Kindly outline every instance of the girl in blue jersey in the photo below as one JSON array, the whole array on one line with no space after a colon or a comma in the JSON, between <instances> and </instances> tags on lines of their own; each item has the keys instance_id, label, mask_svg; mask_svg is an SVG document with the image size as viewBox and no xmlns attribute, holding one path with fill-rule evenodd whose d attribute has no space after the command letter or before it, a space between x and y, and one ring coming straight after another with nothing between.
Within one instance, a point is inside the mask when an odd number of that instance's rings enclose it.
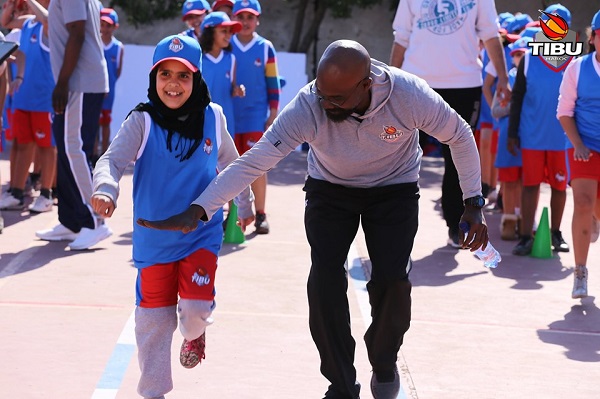
<instances>
[{"instance_id":1,"label":"girl in blue jersey","mask_svg":"<svg viewBox=\"0 0 600 399\"><path fill-rule=\"evenodd\" d=\"M572 62L567 68L561 85L557 116L567 136L568 160L570 168L570 182L573 190L574 208L572 220L572 230L575 266L572 298L582 298L587 296L587 260L590 242L596 242L599 232L598 220L600 216L600 74L600 56L597 50L600 46L600 10L593 17L591 26L590 53Z\"/></svg>"},{"instance_id":2,"label":"girl in blue jersey","mask_svg":"<svg viewBox=\"0 0 600 399\"><path fill-rule=\"evenodd\" d=\"M201 34L201 24L210 11L211 11L209 3L205 0L187 0L183 3L182 10L182 19L189 28L184 31L181 34L191 37L199 41Z\"/></svg>"},{"instance_id":3,"label":"girl in blue jersey","mask_svg":"<svg viewBox=\"0 0 600 399\"><path fill-rule=\"evenodd\" d=\"M233 141L227 130L221 106L210 102L210 97L201 73L201 48L196 40L187 36L174 35L161 40L155 49L148 91L149 102L138 105L126 119L107 151L99 160L94 171L94 192L91 202L94 212L109 218L115 210L119 189L118 182L131 161L135 160L133 188L134 218L164 218L174 211L187 209L194 199L206 188L218 171L238 157ZM133 225L133 262L137 266L135 328L141 374L137 392L145 398L162 397L173 388L170 360L171 345L179 314L180 330L184 338L180 353L180 363L187 368L195 367L204 357L206 327L212 323L211 315L215 307L215 278L218 254L222 243L222 209L216 218L184 233L177 231L160 231ZM238 197L239 217L246 223L253 222L251 191L247 188Z\"/></svg>"},{"instance_id":4,"label":"girl in blue jersey","mask_svg":"<svg viewBox=\"0 0 600 399\"><path fill-rule=\"evenodd\" d=\"M222 106L226 119L228 130L232 136L236 133L233 103L233 97L245 97L245 87L236 84L236 59L232 53L231 36L241 30L241 23L232 20L223 12L212 12L202 21L200 44L203 52L202 61L202 73L210 92L212 101Z\"/></svg>"}]
</instances>

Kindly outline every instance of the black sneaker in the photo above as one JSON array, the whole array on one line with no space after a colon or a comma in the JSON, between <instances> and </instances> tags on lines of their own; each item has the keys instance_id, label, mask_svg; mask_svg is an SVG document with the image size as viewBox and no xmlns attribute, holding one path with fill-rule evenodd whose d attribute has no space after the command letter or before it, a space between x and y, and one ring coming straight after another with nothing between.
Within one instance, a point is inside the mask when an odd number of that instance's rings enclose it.
<instances>
[{"instance_id":1,"label":"black sneaker","mask_svg":"<svg viewBox=\"0 0 600 399\"><path fill-rule=\"evenodd\" d=\"M255 229L256 234L268 234L270 229L269 230L269 225L266 219L266 214L261 212L262 213L257 212L255 218L255 225L256 231Z\"/></svg>"},{"instance_id":2,"label":"black sneaker","mask_svg":"<svg viewBox=\"0 0 600 399\"><path fill-rule=\"evenodd\" d=\"M520 239L519 243L513 248L512 253L513 254L519 256L525 256L529 255L532 251L533 244L534 240L531 236L522 236Z\"/></svg>"},{"instance_id":3,"label":"black sneaker","mask_svg":"<svg viewBox=\"0 0 600 399\"><path fill-rule=\"evenodd\" d=\"M567 243L563 239L561 231L557 230L556 231L552 231L552 249L557 252L568 252L571 250L570 249Z\"/></svg>"}]
</instances>

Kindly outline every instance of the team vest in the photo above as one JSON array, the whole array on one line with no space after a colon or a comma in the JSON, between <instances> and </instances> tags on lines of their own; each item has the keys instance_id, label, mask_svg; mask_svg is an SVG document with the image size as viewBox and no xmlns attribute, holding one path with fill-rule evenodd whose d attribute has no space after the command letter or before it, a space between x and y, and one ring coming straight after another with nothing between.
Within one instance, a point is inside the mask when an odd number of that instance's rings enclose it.
<instances>
[{"instance_id":1,"label":"team vest","mask_svg":"<svg viewBox=\"0 0 600 399\"><path fill-rule=\"evenodd\" d=\"M266 39L257 35L251 42L244 46L240 43L238 39L234 36L231 42L233 47L233 53L236 59L237 65L236 77L237 83L245 85L246 91L245 97L241 98L237 97L233 99L235 119L236 133L263 132L268 113L268 107L267 88L265 70L268 57L268 43Z\"/></svg>"},{"instance_id":2,"label":"team vest","mask_svg":"<svg viewBox=\"0 0 600 399\"><path fill-rule=\"evenodd\" d=\"M32 18L25 21L22 29L19 49L25 54L26 58L24 73L24 79L21 83L19 90L14 93L12 107L16 109L27 111L44 112L52 112L52 93L55 86L54 79L51 68L49 49L42 41L42 34L43 25Z\"/></svg>"},{"instance_id":3,"label":"team vest","mask_svg":"<svg viewBox=\"0 0 600 399\"><path fill-rule=\"evenodd\" d=\"M559 90L562 80L563 72L555 72L541 61L539 56L533 56L528 51L520 62L525 62L526 90L522 104L519 133L521 148L535 150L565 150L565 134L556 116L556 111L558 103Z\"/></svg>"},{"instance_id":4,"label":"team vest","mask_svg":"<svg viewBox=\"0 0 600 399\"><path fill-rule=\"evenodd\" d=\"M217 174L218 143L217 138L220 134L220 120L212 103L206 108L203 139L201 144L189 159L180 162L179 156L186 153L191 141L181 137L178 133L174 133L172 139L172 152L167 147L167 131L154 122L148 114L144 113L146 121L144 139L136 160L133 178L134 219L161 220L184 211L204 190ZM221 248L223 232L222 228L223 214L221 208L208 223L200 222L196 230L187 234L177 231L163 231L142 227L134 223L133 228L133 259L136 268L142 268L156 264L177 261L202 248L210 251L216 255Z\"/></svg>"},{"instance_id":5,"label":"team vest","mask_svg":"<svg viewBox=\"0 0 600 399\"><path fill-rule=\"evenodd\" d=\"M209 54L203 53L202 74L208 86L212 102L219 104L223 109L227 123L227 128L232 138L235 133L235 129L234 110L232 92L233 71L235 63L235 58L231 52L227 51L221 51L221 53L216 59Z\"/></svg>"},{"instance_id":6,"label":"team vest","mask_svg":"<svg viewBox=\"0 0 600 399\"><path fill-rule=\"evenodd\" d=\"M499 130L498 143L498 147L494 165L496 168L517 167L522 166L522 160L520 150L517 155L513 155L507 150L509 116L499 118L495 124ZM516 79L517 68L516 67L509 70L508 75L509 84L511 88L513 87Z\"/></svg>"},{"instance_id":7,"label":"team vest","mask_svg":"<svg viewBox=\"0 0 600 399\"><path fill-rule=\"evenodd\" d=\"M584 144L589 148L595 151L600 151L600 77L594 67L594 59L596 52L585 56L581 63L577 89L577 99L575 103L575 120L579 133ZM572 143L568 142L569 147L572 147Z\"/></svg>"},{"instance_id":8,"label":"team vest","mask_svg":"<svg viewBox=\"0 0 600 399\"><path fill-rule=\"evenodd\" d=\"M109 92L104 99L102 107L103 110L110 110L112 109L115 97L115 89L117 78L117 73L121 59L121 55L123 47L123 43L113 37L111 43L110 43L104 47L104 56L106 60L109 82Z\"/></svg>"}]
</instances>

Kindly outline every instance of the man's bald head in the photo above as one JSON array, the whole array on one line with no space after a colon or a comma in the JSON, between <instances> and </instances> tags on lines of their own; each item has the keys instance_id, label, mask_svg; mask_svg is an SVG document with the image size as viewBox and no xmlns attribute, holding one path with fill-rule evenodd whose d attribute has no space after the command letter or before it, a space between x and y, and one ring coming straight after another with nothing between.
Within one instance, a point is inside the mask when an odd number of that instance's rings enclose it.
<instances>
[{"instance_id":1,"label":"man's bald head","mask_svg":"<svg viewBox=\"0 0 600 399\"><path fill-rule=\"evenodd\" d=\"M330 44L324 52L319 62L317 70L317 76L327 76L327 79L361 77L368 76L371 65L371 61L369 53L360 43L350 40L339 40Z\"/></svg>"}]
</instances>

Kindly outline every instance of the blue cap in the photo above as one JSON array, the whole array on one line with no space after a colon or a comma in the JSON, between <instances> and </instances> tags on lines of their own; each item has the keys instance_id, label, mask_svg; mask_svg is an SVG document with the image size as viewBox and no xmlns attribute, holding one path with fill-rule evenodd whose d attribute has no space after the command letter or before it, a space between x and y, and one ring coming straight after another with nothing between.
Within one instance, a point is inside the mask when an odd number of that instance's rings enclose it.
<instances>
[{"instance_id":1,"label":"blue cap","mask_svg":"<svg viewBox=\"0 0 600 399\"><path fill-rule=\"evenodd\" d=\"M532 39L535 38L535 35L542 30L540 27L530 26L531 27L526 27L520 34L521 37L528 37Z\"/></svg>"},{"instance_id":2,"label":"blue cap","mask_svg":"<svg viewBox=\"0 0 600 399\"><path fill-rule=\"evenodd\" d=\"M157 45L154 51L153 60L153 65L151 69L153 69L160 63L166 60L175 60L180 62L193 72L201 70L202 62L202 51L197 40L188 36L180 35L171 35L161 40Z\"/></svg>"},{"instance_id":3,"label":"blue cap","mask_svg":"<svg viewBox=\"0 0 600 399\"><path fill-rule=\"evenodd\" d=\"M118 26L119 25L118 20L118 16L115 10L111 8L102 8L101 11L101 20L106 22L112 25Z\"/></svg>"},{"instance_id":4,"label":"blue cap","mask_svg":"<svg viewBox=\"0 0 600 399\"><path fill-rule=\"evenodd\" d=\"M592 20L591 27L592 30L594 31L600 29L600 11L598 11L594 16Z\"/></svg>"},{"instance_id":5,"label":"blue cap","mask_svg":"<svg viewBox=\"0 0 600 399\"><path fill-rule=\"evenodd\" d=\"M521 51L525 52L529 49L528 44L528 43L532 41L532 38L528 37L522 37L520 38L514 42L508 45L510 52L510 56L512 56L517 52Z\"/></svg>"},{"instance_id":6,"label":"blue cap","mask_svg":"<svg viewBox=\"0 0 600 399\"><path fill-rule=\"evenodd\" d=\"M498 23L500 27L506 29L506 26L511 19L514 19L514 15L512 13L508 12L503 12L498 15Z\"/></svg>"},{"instance_id":7,"label":"blue cap","mask_svg":"<svg viewBox=\"0 0 600 399\"><path fill-rule=\"evenodd\" d=\"M186 0L183 5L182 10L182 19L184 19L190 15L203 15L210 11L210 6L207 0Z\"/></svg>"},{"instance_id":8,"label":"blue cap","mask_svg":"<svg viewBox=\"0 0 600 399\"><path fill-rule=\"evenodd\" d=\"M569 10L564 6L560 4L554 4L549 6L543 11L550 14L555 14L563 18L567 23L567 25L571 25L571 14ZM548 19L545 15L541 18L545 20Z\"/></svg>"},{"instance_id":9,"label":"blue cap","mask_svg":"<svg viewBox=\"0 0 600 399\"><path fill-rule=\"evenodd\" d=\"M236 0L234 4L233 11L233 15L236 15L242 12L248 12L258 16L261 14L261 6L258 0Z\"/></svg>"},{"instance_id":10,"label":"blue cap","mask_svg":"<svg viewBox=\"0 0 600 399\"><path fill-rule=\"evenodd\" d=\"M513 20L506 26L506 28L509 34L510 33L519 32L525 28L527 24L533 21L533 19L527 14L520 14L515 16Z\"/></svg>"},{"instance_id":11,"label":"blue cap","mask_svg":"<svg viewBox=\"0 0 600 399\"><path fill-rule=\"evenodd\" d=\"M229 17L225 12L217 11L213 11L207 16L206 16L201 25L201 31L203 32L206 27L228 26L231 27L233 33L239 32L242 28L242 24L237 21L231 21Z\"/></svg>"}]
</instances>

